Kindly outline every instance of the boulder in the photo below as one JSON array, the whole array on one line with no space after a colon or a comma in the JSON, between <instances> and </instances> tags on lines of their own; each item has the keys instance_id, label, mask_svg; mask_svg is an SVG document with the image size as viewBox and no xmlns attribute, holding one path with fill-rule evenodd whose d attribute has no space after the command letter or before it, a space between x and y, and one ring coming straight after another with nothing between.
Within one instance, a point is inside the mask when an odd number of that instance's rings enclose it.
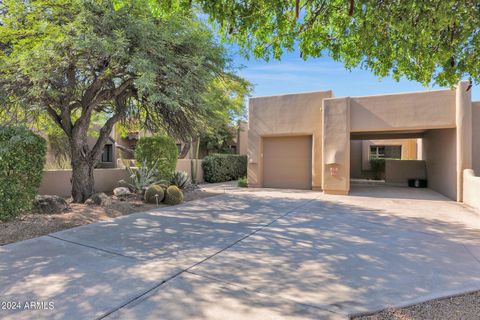
<instances>
[{"instance_id":1,"label":"boulder","mask_svg":"<svg viewBox=\"0 0 480 320\"><path fill-rule=\"evenodd\" d=\"M42 214L51 214L64 213L70 211L70 207L66 200L58 196L54 195L37 195L33 203L33 208L35 212Z\"/></svg>"},{"instance_id":2,"label":"boulder","mask_svg":"<svg viewBox=\"0 0 480 320\"><path fill-rule=\"evenodd\" d=\"M90 205L107 206L111 204L112 202L109 196L104 193L94 193L90 198L86 200L85 204Z\"/></svg>"},{"instance_id":3,"label":"boulder","mask_svg":"<svg viewBox=\"0 0 480 320\"><path fill-rule=\"evenodd\" d=\"M113 190L113 194L117 197L121 198L122 197L126 197L132 195L132 194L128 188L124 187L118 187Z\"/></svg>"}]
</instances>

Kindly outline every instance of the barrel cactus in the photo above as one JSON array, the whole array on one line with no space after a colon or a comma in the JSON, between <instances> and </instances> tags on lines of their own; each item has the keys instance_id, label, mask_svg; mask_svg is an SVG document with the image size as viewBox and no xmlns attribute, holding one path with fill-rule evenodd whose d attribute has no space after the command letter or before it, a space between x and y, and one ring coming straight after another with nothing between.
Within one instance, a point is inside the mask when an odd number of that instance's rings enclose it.
<instances>
[{"instance_id":1,"label":"barrel cactus","mask_svg":"<svg viewBox=\"0 0 480 320\"><path fill-rule=\"evenodd\" d=\"M144 197L145 201L148 203L158 204L159 203L164 199L164 192L163 188L159 185L150 185L145 192Z\"/></svg>"},{"instance_id":2,"label":"barrel cactus","mask_svg":"<svg viewBox=\"0 0 480 320\"><path fill-rule=\"evenodd\" d=\"M182 192L177 186L171 185L166 189L164 202L170 205L174 205L179 204L183 202L184 197Z\"/></svg>"}]
</instances>

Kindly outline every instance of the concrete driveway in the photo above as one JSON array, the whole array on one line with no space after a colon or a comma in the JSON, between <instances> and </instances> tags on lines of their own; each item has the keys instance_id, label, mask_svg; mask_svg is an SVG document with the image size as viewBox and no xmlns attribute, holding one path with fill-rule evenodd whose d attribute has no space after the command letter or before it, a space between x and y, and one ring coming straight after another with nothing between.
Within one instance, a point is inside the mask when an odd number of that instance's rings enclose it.
<instances>
[{"instance_id":1,"label":"concrete driveway","mask_svg":"<svg viewBox=\"0 0 480 320\"><path fill-rule=\"evenodd\" d=\"M0 247L0 318L25 319L310 319L346 319L349 315L375 311L391 306L400 306L442 296L480 289L480 214L431 191L383 187L354 187L351 196L328 196L314 192L227 188L225 194L161 210L135 214L104 222L83 226L34 239Z\"/></svg>"}]
</instances>

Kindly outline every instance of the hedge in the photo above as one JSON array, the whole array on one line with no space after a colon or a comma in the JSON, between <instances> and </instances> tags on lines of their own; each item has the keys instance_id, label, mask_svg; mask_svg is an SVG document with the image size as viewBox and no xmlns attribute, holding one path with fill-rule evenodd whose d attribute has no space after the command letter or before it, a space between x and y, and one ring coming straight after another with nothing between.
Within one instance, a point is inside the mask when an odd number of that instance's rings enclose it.
<instances>
[{"instance_id":1,"label":"hedge","mask_svg":"<svg viewBox=\"0 0 480 320\"><path fill-rule=\"evenodd\" d=\"M22 211L30 209L33 201L37 193L42 179L46 156L46 140L23 127L0 126L0 220L7 220L19 215Z\"/></svg>"},{"instance_id":2,"label":"hedge","mask_svg":"<svg viewBox=\"0 0 480 320\"><path fill-rule=\"evenodd\" d=\"M208 156L203 159L202 165L204 176L204 180L211 183L228 181L232 180L236 180L247 175L247 156L242 155L228 154L213 154Z\"/></svg>"},{"instance_id":3,"label":"hedge","mask_svg":"<svg viewBox=\"0 0 480 320\"><path fill-rule=\"evenodd\" d=\"M167 136L155 136L151 137L144 137L140 138L135 147L135 157L138 166L142 165L145 163L148 168L152 168L155 164L157 171L157 178L164 180L169 180L175 170L178 157L178 149L174 139Z\"/></svg>"}]
</instances>

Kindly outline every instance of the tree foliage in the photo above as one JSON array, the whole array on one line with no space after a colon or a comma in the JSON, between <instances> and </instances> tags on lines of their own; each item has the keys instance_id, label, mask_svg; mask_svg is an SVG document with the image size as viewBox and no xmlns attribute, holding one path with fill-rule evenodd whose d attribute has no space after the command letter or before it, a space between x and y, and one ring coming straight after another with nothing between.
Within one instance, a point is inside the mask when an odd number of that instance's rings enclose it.
<instances>
[{"instance_id":1,"label":"tree foliage","mask_svg":"<svg viewBox=\"0 0 480 320\"><path fill-rule=\"evenodd\" d=\"M212 83L234 77L230 62L223 47L217 43L211 31L192 15L184 13L161 14L154 7L151 0L138 0L120 5L109 0L43 0L33 1L5 0L0 5L0 102L4 111L11 115L20 113L25 115L25 119L33 119L47 115L67 136L70 146L73 172L72 189L74 201L83 201L93 193L93 169L100 159L105 144L114 125L119 122L136 122L153 131L162 131L181 138L189 138L205 125L213 111L211 104ZM95 119L101 119L96 142L93 147L87 143L87 135Z\"/></svg>"},{"instance_id":2,"label":"tree foliage","mask_svg":"<svg viewBox=\"0 0 480 320\"><path fill-rule=\"evenodd\" d=\"M174 139L168 136L155 136L151 137L143 137L138 140L135 150L135 158L137 162L143 164L149 168L155 168L157 177L162 180L169 180L174 172L175 171L178 157L178 150Z\"/></svg>"},{"instance_id":3,"label":"tree foliage","mask_svg":"<svg viewBox=\"0 0 480 320\"><path fill-rule=\"evenodd\" d=\"M398 80L402 76L425 84L434 83L443 86L454 86L461 78L469 78L478 84L480 80L480 3L475 0L273 0L238 1L222 0L216 1L198 0L193 2L193 6L202 9L217 27L224 39L237 42L246 52L268 59L272 57L279 58L285 50L292 50L298 45L303 58L316 57L327 54L336 60L342 61L347 68L363 67L382 77L390 75ZM173 3L172 9L189 7L191 0L158 0L162 9Z\"/></svg>"}]
</instances>

